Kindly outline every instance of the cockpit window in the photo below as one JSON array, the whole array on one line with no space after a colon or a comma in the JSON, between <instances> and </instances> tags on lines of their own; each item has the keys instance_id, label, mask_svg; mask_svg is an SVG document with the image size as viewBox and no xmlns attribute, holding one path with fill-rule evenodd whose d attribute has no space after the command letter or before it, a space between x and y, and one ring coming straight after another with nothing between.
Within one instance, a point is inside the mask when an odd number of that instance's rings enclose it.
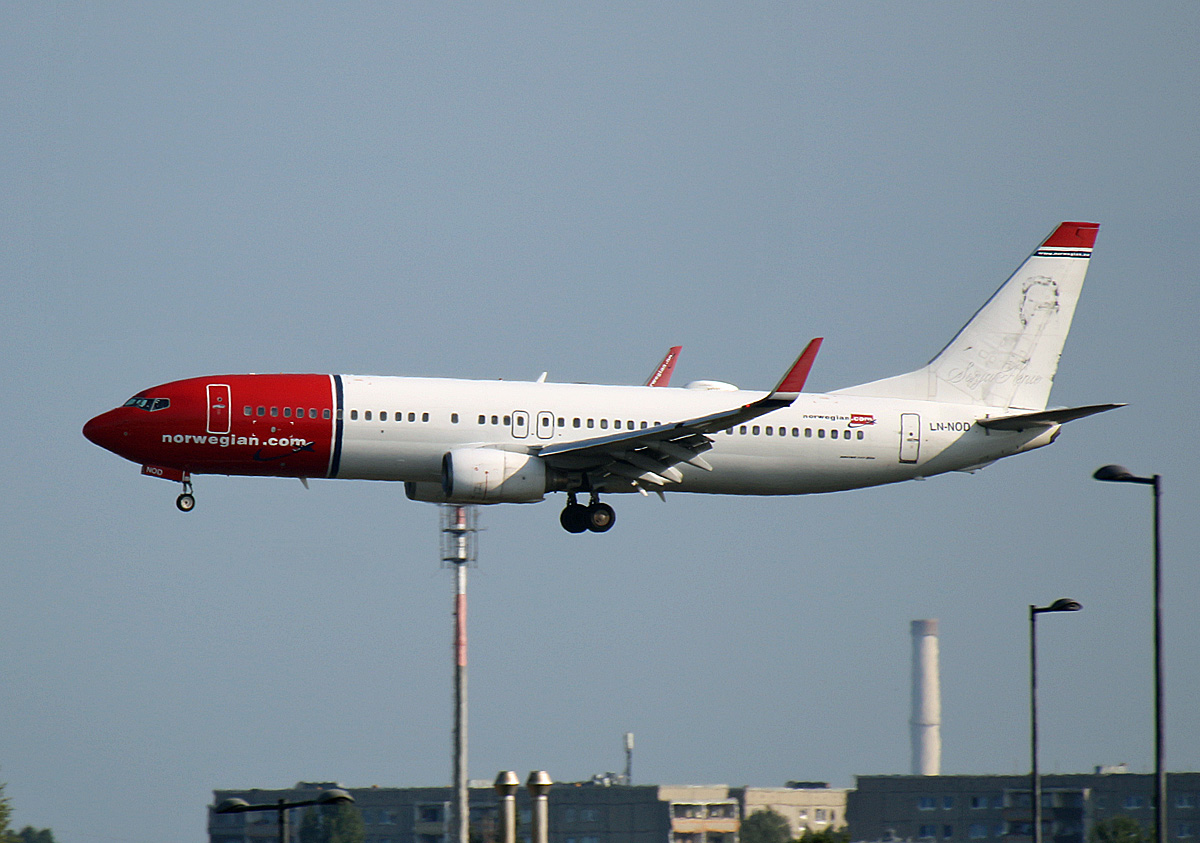
<instances>
[{"instance_id":1,"label":"cockpit window","mask_svg":"<svg viewBox=\"0 0 1200 843\"><path fill-rule=\"evenodd\" d=\"M124 406L128 406L136 407L151 412L166 409L170 404L170 400L166 398L134 397L125 402Z\"/></svg>"}]
</instances>

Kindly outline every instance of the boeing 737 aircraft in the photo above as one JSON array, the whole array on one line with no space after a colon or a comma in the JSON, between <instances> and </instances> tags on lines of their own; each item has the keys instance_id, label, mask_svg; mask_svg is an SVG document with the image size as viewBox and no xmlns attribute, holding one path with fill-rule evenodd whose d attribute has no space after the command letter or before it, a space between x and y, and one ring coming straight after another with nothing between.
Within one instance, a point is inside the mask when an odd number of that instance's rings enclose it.
<instances>
[{"instance_id":1,"label":"boeing 737 aircraft","mask_svg":"<svg viewBox=\"0 0 1200 843\"><path fill-rule=\"evenodd\" d=\"M403 481L410 500L473 504L539 502L551 491L567 494L560 524L571 533L608 531L616 516L601 494L674 491L739 495L791 495L852 489L981 468L999 459L1053 443L1063 423L1121 406L1117 403L1048 410L1048 398L1099 228L1095 223L1064 222L1056 228L929 364L912 372L823 394L800 393L821 341L814 339L772 391L754 393L718 381L695 381L682 388L667 387L679 349L675 346L643 386L526 382L314 374L223 375L182 380L144 390L119 407L91 419L82 431L90 441L138 464L145 474L184 484L176 505L184 512L193 509L192 474L223 474L315 478Z\"/></svg>"}]
</instances>

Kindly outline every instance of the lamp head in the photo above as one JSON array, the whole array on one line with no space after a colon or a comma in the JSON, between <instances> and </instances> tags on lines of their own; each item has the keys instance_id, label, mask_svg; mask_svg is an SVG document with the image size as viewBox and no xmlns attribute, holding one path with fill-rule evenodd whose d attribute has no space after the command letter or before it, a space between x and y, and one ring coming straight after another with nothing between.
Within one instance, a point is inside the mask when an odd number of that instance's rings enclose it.
<instances>
[{"instance_id":1,"label":"lamp head","mask_svg":"<svg viewBox=\"0 0 1200 843\"><path fill-rule=\"evenodd\" d=\"M1101 467L1094 472L1093 478L1101 481L1122 482L1129 482L1137 478L1125 467L1120 465L1112 464Z\"/></svg>"},{"instance_id":2,"label":"lamp head","mask_svg":"<svg viewBox=\"0 0 1200 843\"><path fill-rule=\"evenodd\" d=\"M344 789L338 788L331 788L321 792L315 802L320 805L334 805L354 803L355 801L352 795Z\"/></svg>"},{"instance_id":3,"label":"lamp head","mask_svg":"<svg viewBox=\"0 0 1200 843\"><path fill-rule=\"evenodd\" d=\"M249 807L249 803L245 800L240 798L230 798L223 801L214 808L213 812L217 814L234 813L238 813L246 811Z\"/></svg>"}]
</instances>

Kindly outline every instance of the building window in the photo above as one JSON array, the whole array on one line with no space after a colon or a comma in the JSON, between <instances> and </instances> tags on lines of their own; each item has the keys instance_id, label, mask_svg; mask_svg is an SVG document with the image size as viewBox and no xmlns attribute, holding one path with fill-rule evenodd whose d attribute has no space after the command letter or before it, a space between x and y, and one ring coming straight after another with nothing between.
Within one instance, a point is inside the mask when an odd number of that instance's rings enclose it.
<instances>
[{"instance_id":1,"label":"building window","mask_svg":"<svg viewBox=\"0 0 1200 843\"><path fill-rule=\"evenodd\" d=\"M943 839L949 839L953 837L953 825L944 825L942 831L942 835Z\"/></svg>"},{"instance_id":2,"label":"building window","mask_svg":"<svg viewBox=\"0 0 1200 843\"><path fill-rule=\"evenodd\" d=\"M420 823L439 823L443 822L445 814L443 804L425 804L416 806L416 821Z\"/></svg>"},{"instance_id":3,"label":"building window","mask_svg":"<svg viewBox=\"0 0 1200 843\"><path fill-rule=\"evenodd\" d=\"M923 796L918 798L917 810L934 810L937 806L937 801L936 797L928 796Z\"/></svg>"},{"instance_id":4,"label":"building window","mask_svg":"<svg viewBox=\"0 0 1200 843\"><path fill-rule=\"evenodd\" d=\"M1195 836L1195 824L1191 822L1181 822L1177 824L1177 832L1176 836L1180 838L1191 838Z\"/></svg>"},{"instance_id":5,"label":"building window","mask_svg":"<svg viewBox=\"0 0 1200 843\"><path fill-rule=\"evenodd\" d=\"M968 834L971 839L983 839L987 837L987 825L984 823L974 823L969 826L969 830Z\"/></svg>"},{"instance_id":6,"label":"building window","mask_svg":"<svg viewBox=\"0 0 1200 843\"><path fill-rule=\"evenodd\" d=\"M815 816L812 818L817 822L821 823L825 822L825 808L818 808L815 812Z\"/></svg>"},{"instance_id":7,"label":"building window","mask_svg":"<svg viewBox=\"0 0 1200 843\"><path fill-rule=\"evenodd\" d=\"M918 829L918 839L933 839L936 835L936 826L932 824L921 824Z\"/></svg>"},{"instance_id":8,"label":"building window","mask_svg":"<svg viewBox=\"0 0 1200 843\"><path fill-rule=\"evenodd\" d=\"M1176 795L1176 808L1190 809L1196 807L1196 794L1192 793L1180 793Z\"/></svg>"},{"instance_id":9,"label":"building window","mask_svg":"<svg viewBox=\"0 0 1200 843\"><path fill-rule=\"evenodd\" d=\"M975 795L970 797L970 808L974 810L986 809L988 806L988 800L986 796Z\"/></svg>"},{"instance_id":10,"label":"building window","mask_svg":"<svg viewBox=\"0 0 1200 843\"><path fill-rule=\"evenodd\" d=\"M1141 795L1129 794L1124 797L1123 803L1123 807L1128 810L1133 809L1140 809L1144 807L1145 801Z\"/></svg>"},{"instance_id":11,"label":"building window","mask_svg":"<svg viewBox=\"0 0 1200 843\"><path fill-rule=\"evenodd\" d=\"M954 806L954 796L944 796L942 803L942 808L945 810L951 810Z\"/></svg>"}]
</instances>

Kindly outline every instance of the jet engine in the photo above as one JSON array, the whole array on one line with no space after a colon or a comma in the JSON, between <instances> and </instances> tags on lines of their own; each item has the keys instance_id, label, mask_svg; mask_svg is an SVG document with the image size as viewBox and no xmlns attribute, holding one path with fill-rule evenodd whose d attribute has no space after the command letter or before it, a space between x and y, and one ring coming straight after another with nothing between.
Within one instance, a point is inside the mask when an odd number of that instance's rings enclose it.
<instances>
[{"instance_id":1,"label":"jet engine","mask_svg":"<svg viewBox=\"0 0 1200 843\"><path fill-rule=\"evenodd\" d=\"M442 490L446 503L529 503L542 501L548 489L548 476L546 464L537 456L488 448L453 449L442 457Z\"/></svg>"}]
</instances>

